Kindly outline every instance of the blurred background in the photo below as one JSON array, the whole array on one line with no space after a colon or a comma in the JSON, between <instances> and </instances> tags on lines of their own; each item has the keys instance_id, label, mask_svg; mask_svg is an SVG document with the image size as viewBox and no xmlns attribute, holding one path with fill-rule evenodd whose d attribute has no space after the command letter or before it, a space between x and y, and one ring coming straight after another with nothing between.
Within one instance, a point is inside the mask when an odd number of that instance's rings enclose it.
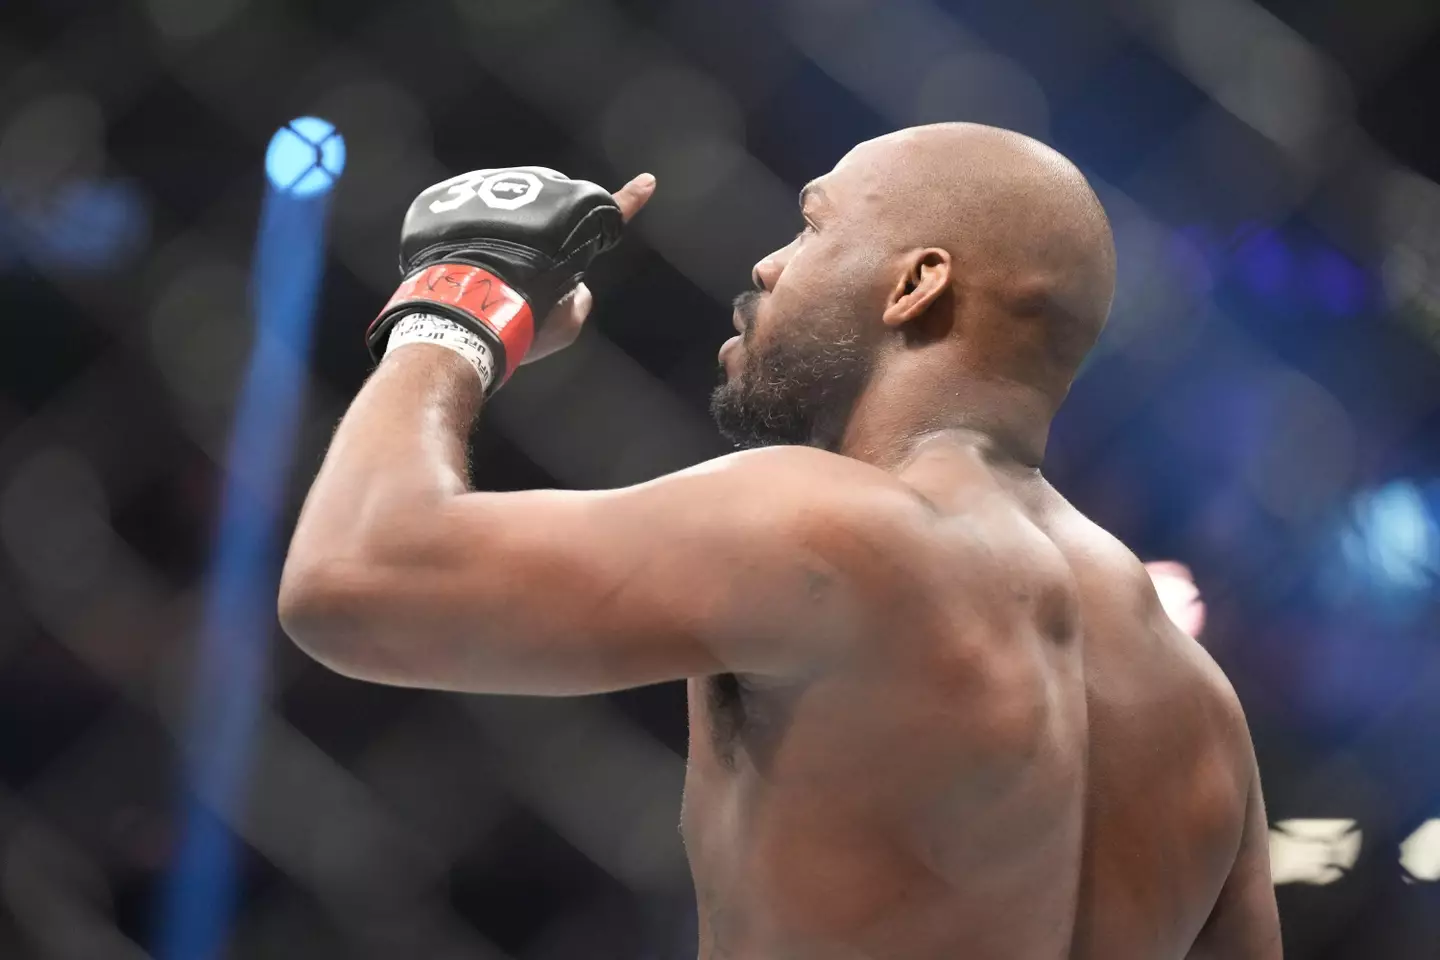
<instances>
[{"instance_id":1,"label":"blurred background","mask_svg":"<svg viewBox=\"0 0 1440 960\"><path fill-rule=\"evenodd\" d=\"M858 141L919 121L972 119L1032 133L1072 157L1094 181L1116 228L1121 281L1111 324L1056 427L1047 473L1063 493L1143 556L1188 562L1210 603L1205 642L1237 686L1251 722L1272 818L1272 857L1289 958L1440 958L1440 147L1432 128L1440 77L1440 6L1430 0L349 0L24 0L0 10L0 305L12 333L0 367L0 958L686 958L695 956L694 908L677 828L686 728L679 684L575 700L470 697L369 687L326 672L287 644L272 613L279 554L333 426L370 368L361 333L394 286L399 218L418 189L468 168L531 163L616 186L641 169L658 174L661 190L620 247L592 271L599 308L577 347L520 373L486 412L474 451L478 485L495 489L626 485L726 451L704 414L733 294L745 287L752 262L798 230L795 193Z\"/></svg>"}]
</instances>

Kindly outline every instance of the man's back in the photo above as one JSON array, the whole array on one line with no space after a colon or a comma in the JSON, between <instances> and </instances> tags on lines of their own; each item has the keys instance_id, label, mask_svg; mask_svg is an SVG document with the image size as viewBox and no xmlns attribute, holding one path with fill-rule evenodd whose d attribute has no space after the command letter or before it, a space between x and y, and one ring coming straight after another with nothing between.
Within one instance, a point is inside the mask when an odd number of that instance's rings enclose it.
<instances>
[{"instance_id":1,"label":"man's back","mask_svg":"<svg viewBox=\"0 0 1440 960\"><path fill-rule=\"evenodd\" d=\"M1142 567L1130 552L1075 511L1035 474L994 472L973 450L938 447L919 456L900 478L934 507L933 554L917 567L931 572L895 604L894 630L843 663L795 683L726 675L691 681L691 758L683 823L701 907L701 958L1094 958L1152 960L1203 956L1206 937L1227 957L1273 957L1254 943L1250 890L1222 890L1236 865L1255 781L1248 736L1232 690L1207 655L1169 623ZM1256 847L1263 860L1264 818L1240 863L1250 884Z\"/></svg>"}]
</instances>

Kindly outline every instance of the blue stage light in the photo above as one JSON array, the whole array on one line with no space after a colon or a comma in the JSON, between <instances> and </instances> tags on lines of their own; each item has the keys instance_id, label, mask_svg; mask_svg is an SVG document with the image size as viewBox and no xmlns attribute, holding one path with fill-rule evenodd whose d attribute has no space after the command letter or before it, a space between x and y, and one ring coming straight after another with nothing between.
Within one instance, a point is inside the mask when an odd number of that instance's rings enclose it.
<instances>
[{"instance_id":1,"label":"blue stage light","mask_svg":"<svg viewBox=\"0 0 1440 960\"><path fill-rule=\"evenodd\" d=\"M187 735L185 821L162 903L155 955L162 960L217 960L224 955L237 895L238 872L237 847L230 828L244 802L255 731L264 697L270 640L276 629L275 601L280 553L280 523L304 394L315 307L324 260L327 193L344 165L344 143L329 122L302 117L278 131L267 150L266 171L272 186L265 198L253 269L255 337L228 444L218 523L207 579Z\"/></svg>"},{"instance_id":2,"label":"blue stage light","mask_svg":"<svg viewBox=\"0 0 1440 960\"><path fill-rule=\"evenodd\" d=\"M271 139L266 155L266 172L271 183L278 189L293 196L304 197L328 191L343 171L345 162L344 139L329 122L315 117L299 117L278 130Z\"/></svg>"}]
</instances>

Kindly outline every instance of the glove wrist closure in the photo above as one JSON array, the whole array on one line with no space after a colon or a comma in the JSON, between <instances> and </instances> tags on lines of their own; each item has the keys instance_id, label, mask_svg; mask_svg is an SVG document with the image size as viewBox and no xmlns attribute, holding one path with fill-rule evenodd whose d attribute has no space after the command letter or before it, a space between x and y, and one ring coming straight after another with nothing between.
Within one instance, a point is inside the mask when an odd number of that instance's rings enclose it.
<instances>
[{"instance_id":1,"label":"glove wrist closure","mask_svg":"<svg viewBox=\"0 0 1440 960\"><path fill-rule=\"evenodd\" d=\"M486 393L493 393L510 377L523 360L534 340L535 322L530 306L522 296L493 273L473 264L439 262L413 273L402 282L371 326L367 339L376 354L382 353L391 328L401 317L414 313L428 313L448 318L479 336L494 354L496 374Z\"/></svg>"}]
</instances>

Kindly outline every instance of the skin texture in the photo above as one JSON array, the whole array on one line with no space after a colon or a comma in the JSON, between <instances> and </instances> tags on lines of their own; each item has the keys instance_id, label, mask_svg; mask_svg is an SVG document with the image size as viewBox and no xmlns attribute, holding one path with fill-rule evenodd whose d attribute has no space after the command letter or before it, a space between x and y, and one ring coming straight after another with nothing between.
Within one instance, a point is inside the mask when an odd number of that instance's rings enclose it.
<instances>
[{"instance_id":1,"label":"skin texture","mask_svg":"<svg viewBox=\"0 0 1440 960\"><path fill-rule=\"evenodd\" d=\"M681 821L700 905L700 958L774 960L1055 958L1272 960L1280 955L1263 805L1246 723L1231 686L1203 650L1171 621L1143 564L1054 492L1039 471L1050 420L1108 313L1115 264L1107 221L1083 177L1057 153L1016 134L963 124L905 130L858 146L805 195L806 230L755 267L756 294L736 305L737 337L720 353L727 380L713 401L722 428L751 449L621 491L473 493L465 473L466 437L482 402L479 383L461 359L433 345L407 345L385 359L345 416L305 506L288 555L279 602L284 627L305 650L338 671L378 682L471 691L565 696L685 678L689 688L691 747ZM556 345L572 339L588 308L588 292L557 308ZM628 216L645 204L654 182L638 178L615 195Z\"/></svg>"}]
</instances>

